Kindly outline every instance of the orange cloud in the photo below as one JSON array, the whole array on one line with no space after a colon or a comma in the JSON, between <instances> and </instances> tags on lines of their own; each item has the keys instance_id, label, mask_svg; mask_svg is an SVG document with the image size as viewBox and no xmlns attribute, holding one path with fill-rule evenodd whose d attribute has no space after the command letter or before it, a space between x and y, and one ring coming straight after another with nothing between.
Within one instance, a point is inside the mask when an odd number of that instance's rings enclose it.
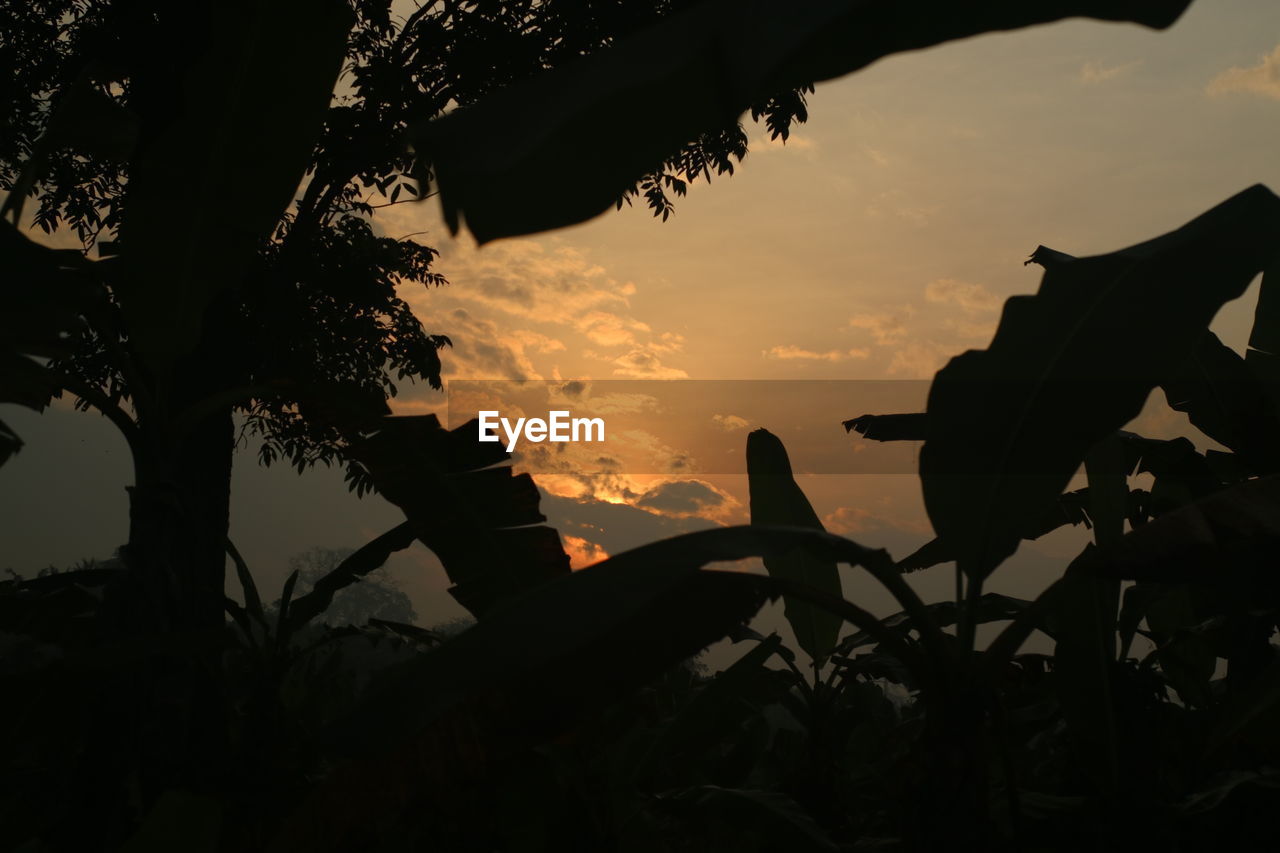
<instances>
[{"instance_id":1,"label":"orange cloud","mask_svg":"<svg viewBox=\"0 0 1280 853\"><path fill-rule=\"evenodd\" d=\"M953 348L922 340L913 340L900 347L894 354L886 370L891 375L922 379L930 378L957 353Z\"/></svg>"},{"instance_id":2,"label":"orange cloud","mask_svg":"<svg viewBox=\"0 0 1280 853\"><path fill-rule=\"evenodd\" d=\"M1220 73L1209 83L1207 90L1210 95L1220 95L1234 93L1246 93L1280 101L1280 46L1277 46L1271 53L1260 59L1259 63L1248 68L1234 67Z\"/></svg>"},{"instance_id":3,"label":"orange cloud","mask_svg":"<svg viewBox=\"0 0 1280 853\"><path fill-rule=\"evenodd\" d=\"M449 335L455 346L442 354L446 375L453 377L531 379L597 372L632 378L685 378L688 372L668 363L672 355L681 351L685 340L678 333L657 331L632 313L630 299L639 291L635 283L613 278L583 250L557 244L553 241L511 240L478 249L458 243L448 244L435 266L454 286L436 289L406 288L403 295L429 330ZM565 365L544 359L551 353L564 353Z\"/></svg>"},{"instance_id":4,"label":"orange cloud","mask_svg":"<svg viewBox=\"0 0 1280 853\"><path fill-rule=\"evenodd\" d=\"M636 332L647 333L651 331L647 324L612 313L600 311L592 311L577 319L575 325L590 341L601 346L628 346L636 343Z\"/></svg>"},{"instance_id":5,"label":"orange cloud","mask_svg":"<svg viewBox=\"0 0 1280 853\"><path fill-rule=\"evenodd\" d=\"M675 379L688 378L688 373L682 369L670 367L663 364L657 353L661 350L651 346L640 346L617 358L612 362L616 366L612 373L617 376L641 379Z\"/></svg>"},{"instance_id":6,"label":"orange cloud","mask_svg":"<svg viewBox=\"0 0 1280 853\"><path fill-rule=\"evenodd\" d=\"M726 431L734 431L746 428L750 424L746 419L736 415L732 415L714 414L711 419L722 429Z\"/></svg>"},{"instance_id":7,"label":"orange cloud","mask_svg":"<svg viewBox=\"0 0 1280 853\"><path fill-rule=\"evenodd\" d=\"M908 322L916 312L915 307L909 303L878 312L857 314L851 317L847 325L851 327L868 331L877 345L890 345L900 342L906 335Z\"/></svg>"},{"instance_id":8,"label":"orange cloud","mask_svg":"<svg viewBox=\"0 0 1280 853\"><path fill-rule=\"evenodd\" d=\"M562 544L570 559L570 567L574 570L581 569L609 558L609 555L602 546L583 537L567 534L562 534Z\"/></svg>"},{"instance_id":9,"label":"orange cloud","mask_svg":"<svg viewBox=\"0 0 1280 853\"><path fill-rule=\"evenodd\" d=\"M808 350L792 345L778 345L762 352L764 356L783 360L806 360L836 362L851 359L863 359L869 357L869 350L862 348L855 348L844 351L832 349L826 352L819 352Z\"/></svg>"},{"instance_id":10,"label":"orange cloud","mask_svg":"<svg viewBox=\"0 0 1280 853\"><path fill-rule=\"evenodd\" d=\"M687 517L717 518L738 503L731 495L704 480L692 478L662 480L652 483L636 498L633 505L657 514L680 518Z\"/></svg>"}]
</instances>

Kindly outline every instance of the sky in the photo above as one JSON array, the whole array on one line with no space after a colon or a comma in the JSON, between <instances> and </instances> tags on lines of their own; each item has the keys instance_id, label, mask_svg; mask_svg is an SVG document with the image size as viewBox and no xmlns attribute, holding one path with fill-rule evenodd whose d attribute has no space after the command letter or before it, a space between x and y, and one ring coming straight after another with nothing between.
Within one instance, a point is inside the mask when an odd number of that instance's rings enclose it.
<instances>
[{"instance_id":1,"label":"sky","mask_svg":"<svg viewBox=\"0 0 1280 853\"><path fill-rule=\"evenodd\" d=\"M811 118L782 145L748 122L751 152L733 176L693 185L665 224L639 205L549 234L475 247L469 236L450 237L432 200L379 210L376 226L392 236L412 235L442 251L437 267L452 283L436 290L408 284L401 291L430 332L448 334L456 345L443 355L447 379L590 380L600 396L626 391L624 380L689 379L718 404L685 423L659 405L632 412L631 445L649 445L650 458L591 476L530 461L545 495L543 507L578 565L675 532L747 520L746 484L739 465L748 429L762 426L823 459L887 452L844 434L840 420L877 410L876 384L890 379L909 398L953 355L988 343L1005 298L1037 289L1040 270L1022 263L1039 243L1073 254L1100 254L1167 232L1255 182L1280 190L1280 5L1268 0L1198 0L1172 29L1159 33L1129 25L1076 21L972 39L888 58L856 74L820 85L809 99ZM2 405L0 414L29 444L0 471L0 517L9 520L4 559L19 573L108 555L125 537L128 452L106 423L60 402L42 416ZM398 522L396 510L375 496L359 500L347 493L338 471L260 470L251 447L236 462L231 535L268 590L283 583L289 556L312 547L355 547ZM916 478L910 474L836 474L839 465L803 463L799 480L829 529L903 557L930 537ZM1082 531L1065 531L1027 545L990 582L995 590L1028 597L1045 587L1085 541ZM417 546L392 560L391 575L411 594L423 625L460 617L435 558ZM1230 346L1244 348L1257 286L1223 310L1213 326ZM444 412L444 398L424 386L404 389L393 405L398 413ZM1142 419L1147 432L1177 434L1182 417L1163 408L1157 392ZM849 569L844 594L881 613L891 602ZM939 567L910 578L928 598L948 594L952 573ZM781 405L774 395L799 380L822 380L808 405ZM760 623L785 632L775 608Z\"/></svg>"}]
</instances>

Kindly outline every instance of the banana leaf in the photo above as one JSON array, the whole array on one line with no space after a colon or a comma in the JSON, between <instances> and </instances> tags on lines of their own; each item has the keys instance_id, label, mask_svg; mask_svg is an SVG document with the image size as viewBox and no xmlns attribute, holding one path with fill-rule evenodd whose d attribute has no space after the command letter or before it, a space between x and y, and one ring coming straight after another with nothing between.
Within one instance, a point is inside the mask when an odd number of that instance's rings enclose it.
<instances>
[{"instance_id":1,"label":"banana leaf","mask_svg":"<svg viewBox=\"0 0 1280 853\"><path fill-rule=\"evenodd\" d=\"M923 0L911 4L805 0L783 4L754 0L704 0L644 31L554 71L497 93L478 105L410 128L409 137L419 156L419 177L435 175L446 220L455 233L463 219L479 242L573 225L610 209L635 182L705 132L722 130L759 100L856 71L886 56L992 31L1010 30L1076 16L1134 22L1161 29L1174 23L1191 0L1057 0L1035 3L995 0L958 5L944 0Z\"/></svg>"}]
</instances>

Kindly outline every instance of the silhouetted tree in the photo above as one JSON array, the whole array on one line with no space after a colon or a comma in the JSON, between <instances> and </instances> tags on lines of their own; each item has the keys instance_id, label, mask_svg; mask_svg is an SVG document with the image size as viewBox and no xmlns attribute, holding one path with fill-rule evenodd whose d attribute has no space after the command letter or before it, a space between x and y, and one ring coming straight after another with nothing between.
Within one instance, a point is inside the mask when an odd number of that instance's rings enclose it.
<instances>
[{"instance_id":1,"label":"silhouetted tree","mask_svg":"<svg viewBox=\"0 0 1280 853\"><path fill-rule=\"evenodd\" d=\"M17 223L29 198L33 224L48 233L69 229L83 246L83 255L45 250L5 223L0 226L0 257L12 276L0 329L0 400L41 408L65 390L108 417L126 435L134 460L128 543L120 552L128 571L110 585L99 621L110 636L182 633L209 638L223 631L225 552L237 412L261 439L261 461L285 460L297 467L345 462L357 493L372 484L360 464L343 458L350 437L387 410L386 400L405 379L440 387L442 335L429 333L397 294L398 285L443 285L431 266L437 251L412 239L383 234L374 224L378 208L406 202L417 192L402 132L409 120L438 115L530 74L602 46L680 5L559 2L437 2L398 18L387 0L276 0L264 3L174 4L148 0L51 0L9 9L0 24L0 188L10 192L3 209ZM96 777L105 768L139 760L144 804L171 787L204 790L219 786L226 762L217 652L210 648L190 659L138 672L134 697L103 711L94 753L85 755L78 802L116 812L93 789L119 780ZM745 135L733 122L693 143L635 187L659 215L670 211L666 192L682 193L681 175L728 172L745 151ZM803 108L796 96L770 107L776 125ZM0 462L21 441L0 424ZM139 754L117 754L132 737L149 745Z\"/></svg>"},{"instance_id":2,"label":"silhouetted tree","mask_svg":"<svg viewBox=\"0 0 1280 853\"><path fill-rule=\"evenodd\" d=\"M413 239L383 234L376 224L376 209L413 200L419 189L406 175L415 162L402 141L406 124L473 101L513 81L597 48L688 3L476 2L425 3L401 19L386 0L354 0L343 72L298 194L233 281L225 281L189 330L195 343L168 371L129 361L138 354L140 333L120 311L120 294L129 284L129 212L143 190L131 175L176 124L207 105L190 100L191 57L220 50L213 13L204 8L141 1L56 0L29 4L0 24L4 134L0 144L0 188L33 195L33 223L46 232L72 230L85 249L125 264L94 263L87 269L106 285L107 301L55 362L50 391L70 388L84 405L110 410L117 423L133 422L136 470L127 556L181 569L180 585L191 585L185 619L219 625L236 411L244 414L248 431L261 437L261 462L286 460L301 470L314 463L346 463L351 486L361 493L370 485L360 464L343 458L347 428L366 413L381 413L404 379L440 387L442 335L429 333L397 294L398 285L441 285L445 280L431 268L437 251ZM686 177L730 171L746 149L745 134L733 122L688 146L633 188L665 219ZM58 109L85 101L95 109L82 111L98 134L117 123L119 150L83 144L85 133L56 135ZM197 171L166 187L168 215L182 220L206 202ZM761 104L762 113L776 130L805 115L802 95L794 93ZM266 90L282 104L298 96L284 79L233 79L228 69L225 87ZM233 251L210 234L198 250L208 258ZM174 412L187 413L180 435L160 426ZM316 23L306 15L296 21L297 39L309 39Z\"/></svg>"},{"instance_id":3,"label":"silhouetted tree","mask_svg":"<svg viewBox=\"0 0 1280 853\"><path fill-rule=\"evenodd\" d=\"M132 498L130 550L137 559L156 535L171 541L172 551L161 558L206 579L202 621L221 623L221 592L235 412L244 413L249 431L261 437L260 458L267 465L281 458L300 468L346 461L352 486L362 492L369 483L358 463L343 460L344 424L357 412L378 412L404 379L440 387L440 350L449 340L426 330L395 290L402 284L437 286L445 282L431 267L437 251L412 238L386 235L376 226L376 209L412 200L419 188L405 176L414 162L402 139L406 123L469 103L508 83L610 43L616 34L643 26L684 3L478 2L425 3L402 20L385 0L355 0L342 75L299 193L238 279L220 292L200 318L198 344L176 364L172 380L129 368L121 356L137 349L117 308L120 273L91 266L107 282L110 304L75 340L73 350L53 362L87 407L101 403L138 422L141 444L171 439L148 431L149 402L161 397L163 409L197 413L180 439L183 448L155 471L140 463ZM193 54L215 48L207 11L153 2L58 1L30 3L0 24L5 134L0 142L0 187L33 193L33 223L46 232L70 229L88 252L129 254L119 234L129 215L133 164L183 113L201 106L187 102L181 84ZM74 145L42 152L41 139L58 107L83 89L108 102L139 142L123 160ZM659 215L670 213L670 193L683 193L682 176L730 171L747 146L740 127L731 125L696 142L635 186ZM803 98L794 95L761 105L773 127L782 127L803 114ZM201 176L192 173L193 184L169 186L171 216L181 218L205 201L190 191ZM296 96L284 80L228 80L226 87L263 87L283 102ZM176 530L168 513L158 525L151 510L173 498L184 507ZM29 188L18 185L34 151L46 157ZM298 38L308 38L308 20L297 21ZM226 248L211 243L200 250L215 255Z\"/></svg>"}]
</instances>

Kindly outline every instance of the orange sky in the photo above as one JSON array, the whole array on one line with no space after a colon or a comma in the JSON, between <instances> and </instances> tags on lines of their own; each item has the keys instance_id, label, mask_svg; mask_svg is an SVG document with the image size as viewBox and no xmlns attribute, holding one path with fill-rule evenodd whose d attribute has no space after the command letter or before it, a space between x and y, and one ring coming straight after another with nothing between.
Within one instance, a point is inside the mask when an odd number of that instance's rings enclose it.
<instances>
[{"instance_id":1,"label":"orange sky","mask_svg":"<svg viewBox=\"0 0 1280 853\"><path fill-rule=\"evenodd\" d=\"M642 205L551 234L475 247L469 237L449 238L432 201L379 210L378 227L395 236L413 233L442 251L439 267L453 285L432 292L410 285L403 292L430 331L451 335L457 346L444 356L448 377L507 379L926 379L951 356L988 341L1005 297L1037 288L1038 270L1021 263L1040 242L1077 255L1106 252L1163 233L1255 182L1280 190L1280 5L1268 0L1198 0L1168 32L1082 21L975 39L887 59L858 74L822 86L810 98L811 119L783 147L751 125L752 151L736 176L694 186L668 223L656 222ZM123 536L124 447L97 420L57 410L45 423L9 406L0 415L29 440L28 448L0 471L0 517L17 520L17 570L109 553ZM355 502L334 472L259 471L244 453L238 461L232 536L273 586L283 578L287 555L315 545L354 547L394 523L396 515L374 498ZM740 475L704 474L702 498L652 469L643 477L615 477L590 488L549 479L548 513L583 560L707 522L745 520L745 483ZM928 537L916 481L905 476L804 477L802 484L830 528L899 555ZM722 451L742 453L748 425L828 443L833 452L854 452L838 421L865 412L857 395L825 402L835 419L791 407L750 415L726 409L718 414L750 421L723 431ZM1059 569L1080 538L1066 534L1031 546L1000 574L1009 592L1031 594ZM393 565L428 624L456 613L430 556L419 548ZM1222 312L1215 327L1230 345L1243 346L1255 291ZM438 410L442 398L421 386L405 390L395 404L401 412ZM84 528L70 533L49 520L53 507L84 501ZM847 593L879 608L885 601L851 578ZM941 595L951 582L921 576L914 582ZM1179 424L1153 404L1149 418L1173 430ZM90 475L70 474L79 453Z\"/></svg>"},{"instance_id":2,"label":"orange sky","mask_svg":"<svg viewBox=\"0 0 1280 853\"><path fill-rule=\"evenodd\" d=\"M469 237L447 238L432 204L398 206L385 220L388 233L426 230L443 250L440 269L456 284L445 291L408 293L427 326L454 336L460 345L446 357L446 374L462 378L895 379L927 379L951 356L989 341L1005 297L1037 288L1040 270L1021 263L1040 242L1077 255L1109 251L1166 232L1254 182L1280 187L1280 162L1274 155L1280 116L1280 7L1260 0L1199 1L1168 33L1081 21L980 38L888 59L861 73L819 87L810 100L812 118L784 146L751 127L752 152L734 177L697 185L664 225L639 206L548 235L498 242L477 250ZM908 547L928 534L915 482L909 477L827 477L801 480L829 527L873 544ZM722 438L725 453L742 454L747 427L765 426L789 442L825 443L833 454L862 449L839 428L839 419L876 410L851 382L831 387L848 398L760 408ZM671 514L680 503L645 489L671 490L670 481L642 465L646 477L600 478L595 497ZM698 514L720 521L746 520L743 478L704 474L705 504ZM661 411L649 416L665 453L699 455L702 472L728 470L705 452L706 423L674 442ZM1034 543L1028 558L1043 554L1035 579L1010 578L1017 592L1043 585L1081 538L1063 533L1061 543ZM1228 343L1242 348L1256 291L1222 312L1215 327ZM1144 416L1144 430L1170 435L1183 427L1156 394ZM558 494L591 497L581 482L542 478ZM400 401L406 412L437 404L427 393Z\"/></svg>"}]
</instances>

